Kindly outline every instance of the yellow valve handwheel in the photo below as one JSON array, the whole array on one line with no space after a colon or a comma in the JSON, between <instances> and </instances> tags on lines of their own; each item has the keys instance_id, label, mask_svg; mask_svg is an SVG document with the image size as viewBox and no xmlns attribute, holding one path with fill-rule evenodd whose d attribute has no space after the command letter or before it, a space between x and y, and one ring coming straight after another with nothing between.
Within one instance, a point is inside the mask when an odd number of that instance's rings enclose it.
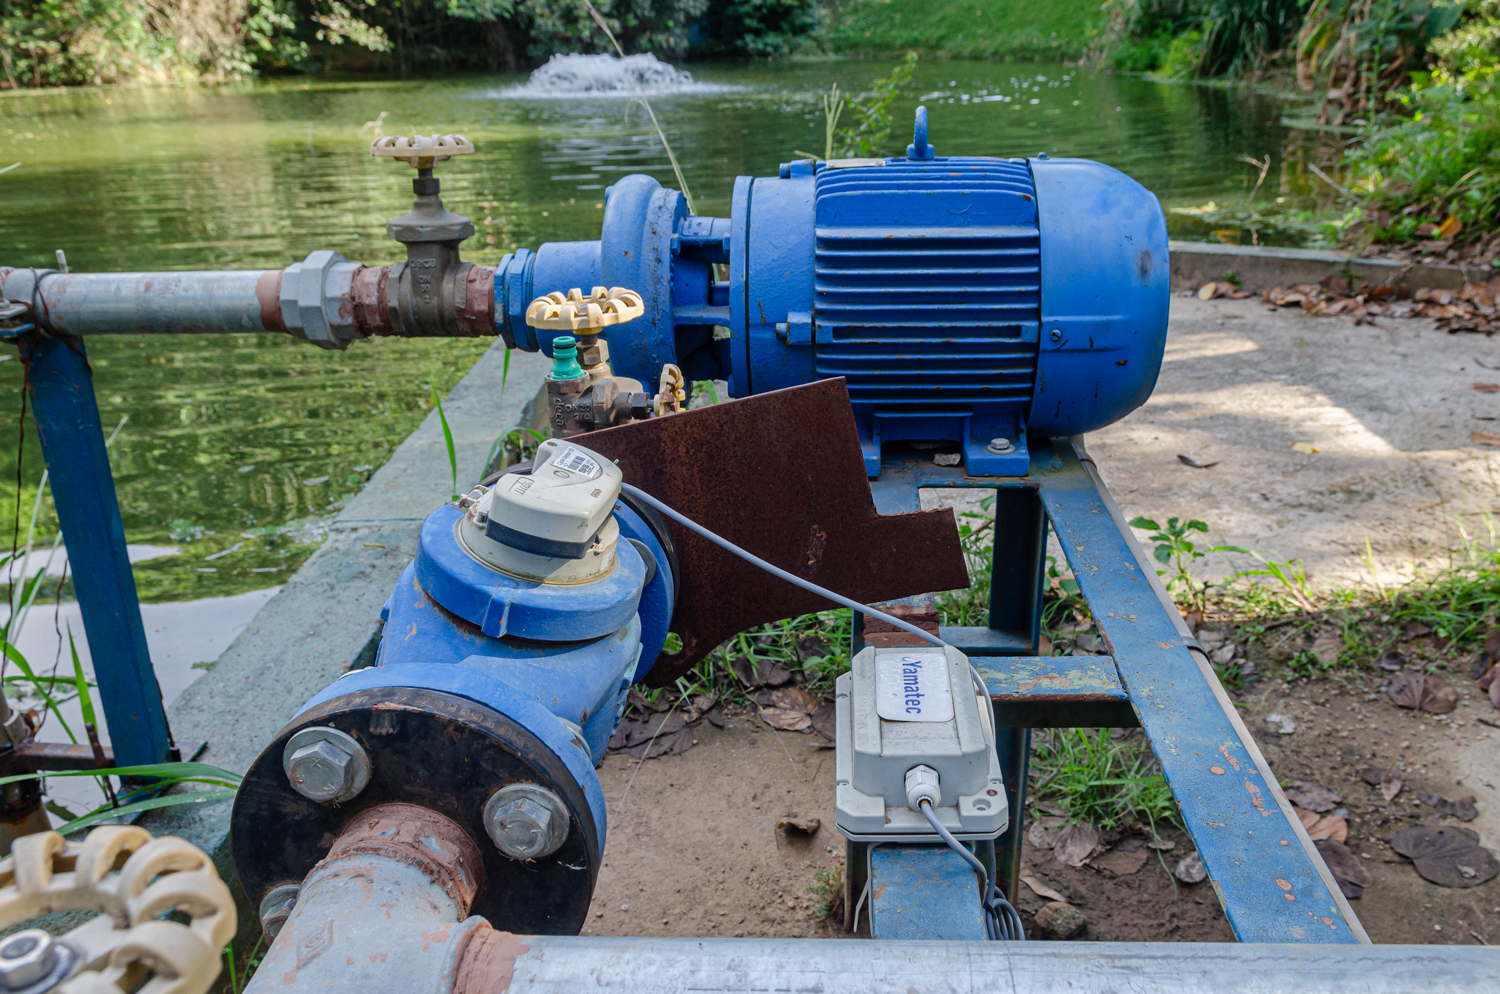
<instances>
[{"instance_id":1,"label":"yellow valve handwheel","mask_svg":"<svg viewBox=\"0 0 1500 994\"><path fill-rule=\"evenodd\" d=\"M594 287L590 296L584 296L580 289L574 287L566 294L555 292L534 299L526 311L526 323L537 329L580 332L596 331L605 327L622 324L643 315L644 307L642 297L634 291L618 287L612 288Z\"/></svg>"}]
</instances>

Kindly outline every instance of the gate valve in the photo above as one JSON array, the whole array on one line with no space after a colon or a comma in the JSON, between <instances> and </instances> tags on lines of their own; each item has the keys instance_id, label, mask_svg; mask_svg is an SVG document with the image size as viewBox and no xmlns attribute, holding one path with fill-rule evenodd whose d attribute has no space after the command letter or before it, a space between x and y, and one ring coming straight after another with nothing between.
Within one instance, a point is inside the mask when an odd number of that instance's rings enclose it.
<instances>
[{"instance_id":1,"label":"gate valve","mask_svg":"<svg viewBox=\"0 0 1500 994\"><path fill-rule=\"evenodd\" d=\"M407 246L407 262L392 267L390 279L399 289L390 298L391 319L409 336L433 336L463 334L454 313L455 304L465 300L465 281L472 264L459 261L458 245L475 233L470 218L447 211L440 198L440 181L432 174L435 163L476 152L472 141L463 135L428 135L379 137L370 144L371 155L408 163L418 171L412 185L415 198L411 212L387 222L387 236Z\"/></svg>"},{"instance_id":2,"label":"gate valve","mask_svg":"<svg viewBox=\"0 0 1500 994\"><path fill-rule=\"evenodd\" d=\"M526 323L534 329L576 332L578 339L566 334L553 339L554 370L547 378L548 405L553 437L565 438L630 420L651 416L651 399L638 380L614 376L610 370L608 344L599 335L604 328L626 323L644 314L643 300L637 292L622 288L594 287L587 297L577 288L548 294L533 300L526 310Z\"/></svg>"}]
</instances>

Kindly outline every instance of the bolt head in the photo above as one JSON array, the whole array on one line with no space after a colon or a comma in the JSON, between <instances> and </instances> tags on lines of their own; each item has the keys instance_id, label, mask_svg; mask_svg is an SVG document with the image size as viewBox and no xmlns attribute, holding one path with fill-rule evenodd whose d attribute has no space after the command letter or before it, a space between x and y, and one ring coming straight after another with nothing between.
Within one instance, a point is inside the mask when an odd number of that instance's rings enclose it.
<instances>
[{"instance_id":1,"label":"bolt head","mask_svg":"<svg viewBox=\"0 0 1500 994\"><path fill-rule=\"evenodd\" d=\"M294 789L307 798L317 801L330 801L340 796L354 784L354 756L329 741L318 741L302 747L292 754L289 765L289 777Z\"/></svg>"},{"instance_id":2,"label":"bolt head","mask_svg":"<svg viewBox=\"0 0 1500 994\"><path fill-rule=\"evenodd\" d=\"M1013 451L1015 447L1011 441L1005 438L992 438L986 447L986 451L992 454L1007 454Z\"/></svg>"},{"instance_id":3,"label":"bolt head","mask_svg":"<svg viewBox=\"0 0 1500 994\"><path fill-rule=\"evenodd\" d=\"M57 947L53 937L43 929L28 929L14 934L0 942L0 989L17 990L33 985L47 977L56 963Z\"/></svg>"},{"instance_id":4,"label":"bolt head","mask_svg":"<svg viewBox=\"0 0 1500 994\"><path fill-rule=\"evenodd\" d=\"M535 784L517 783L509 785L492 795L485 807L483 821L487 834L501 852L514 859L537 859L554 853L568 837L569 817L565 805L553 792Z\"/></svg>"}]
</instances>

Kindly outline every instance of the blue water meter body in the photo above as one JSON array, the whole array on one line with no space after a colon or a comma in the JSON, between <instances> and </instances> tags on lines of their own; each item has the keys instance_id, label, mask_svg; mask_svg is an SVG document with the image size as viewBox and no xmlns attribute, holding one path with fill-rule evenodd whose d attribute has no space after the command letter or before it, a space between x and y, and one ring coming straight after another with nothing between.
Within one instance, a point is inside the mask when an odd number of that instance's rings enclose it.
<instances>
[{"instance_id":1,"label":"blue water meter body","mask_svg":"<svg viewBox=\"0 0 1500 994\"><path fill-rule=\"evenodd\" d=\"M729 219L689 215L683 196L644 175L626 176L607 191L601 240L547 244L505 256L494 280L502 333L515 348L551 351L524 323L524 308L534 296L569 287L622 286L643 294L645 317L606 331L614 371L653 386L664 363L677 363L689 380L724 379L738 397L836 376L846 377L870 476L879 475L881 443L908 439L958 442L970 475L1025 475L1029 466L1025 437L1087 433L1116 421L1143 403L1155 386L1165 342L1169 288L1166 224L1158 199L1135 180L1104 164L1084 159L939 157L928 142L923 108L906 158L792 162L778 176L736 179Z\"/></svg>"}]
</instances>

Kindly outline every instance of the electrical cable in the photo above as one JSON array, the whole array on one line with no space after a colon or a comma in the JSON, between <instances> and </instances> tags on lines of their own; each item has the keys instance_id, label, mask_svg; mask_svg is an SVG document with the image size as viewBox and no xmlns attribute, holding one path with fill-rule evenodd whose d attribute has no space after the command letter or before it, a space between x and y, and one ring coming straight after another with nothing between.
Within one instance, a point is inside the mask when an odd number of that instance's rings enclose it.
<instances>
[{"instance_id":1,"label":"electrical cable","mask_svg":"<svg viewBox=\"0 0 1500 994\"><path fill-rule=\"evenodd\" d=\"M791 584L865 615L875 618L915 635L940 648L950 647L942 639L908 622L801 578L756 556L689 518L637 487L621 482L622 489L702 537L763 570ZM987 938L1024 941L1025 929L1018 914L991 880L989 873L975 855L967 849L937 820L930 801L923 799L921 809L929 823L946 844L971 864L982 879L982 898ZM977 669L970 663L970 672L980 696L988 699L988 689ZM868 883L856 909L856 929L858 915L868 889ZM994 736L992 716L987 726L992 740Z\"/></svg>"}]
</instances>

